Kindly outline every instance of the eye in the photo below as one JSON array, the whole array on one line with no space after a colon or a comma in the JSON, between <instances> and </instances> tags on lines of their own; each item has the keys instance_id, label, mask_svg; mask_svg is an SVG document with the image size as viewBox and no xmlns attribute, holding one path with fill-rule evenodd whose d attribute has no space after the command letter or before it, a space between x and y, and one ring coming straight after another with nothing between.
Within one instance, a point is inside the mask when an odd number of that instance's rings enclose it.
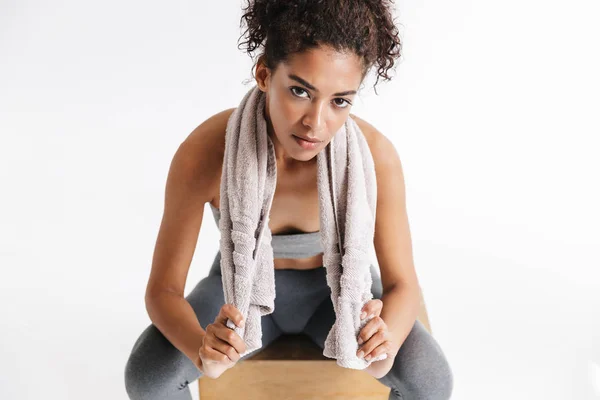
<instances>
[{"instance_id":1,"label":"eye","mask_svg":"<svg viewBox=\"0 0 600 400\"><path fill-rule=\"evenodd\" d=\"M308 92L302 88L296 86L292 86L291 88L290 86L290 90L294 96L302 98L306 98L307 97L297 95L295 92L297 90L308 94Z\"/></svg>"},{"instance_id":2,"label":"eye","mask_svg":"<svg viewBox=\"0 0 600 400\"><path fill-rule=\"evenodd\" d=\"M333 101L340 100L343 102L341 104L337 104L335 105L339 108L346 108L352 105L352 103L345 99L341 98L337 98ZM343 105L344 104L346 105Z\"/></svg>"},{"instance_id":3,"label":"eye","mask_svg":"<svg viewBox=\"0 0 600 400\"><path fill-rule=\"evenodd\" d=\"M339 109L343 109L348 107L352 105L353 104L349 101L343 98L338 98L334 99L335 106ZM306 93L308 96L308 92L304 89L300 87L294 86L293 86L289 88L291 93L296 97L301 98L309 98L307 97L298 95L297 92L298 91L301 93ZM341 101L341 103L336 103L336 101Z\"/></svg>"}]
</instances>

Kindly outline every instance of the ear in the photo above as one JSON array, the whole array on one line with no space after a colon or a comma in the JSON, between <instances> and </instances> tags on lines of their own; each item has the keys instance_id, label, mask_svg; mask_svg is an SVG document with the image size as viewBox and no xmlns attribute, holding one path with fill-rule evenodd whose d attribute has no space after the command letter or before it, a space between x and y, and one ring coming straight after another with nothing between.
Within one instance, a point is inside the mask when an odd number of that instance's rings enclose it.
<instances>
[{"instance_id":1,"label":"ear","mask_svg":"<svg viewBox=\"0 0 600 400\"><path fill-rule=\"evenodd\" d=\"M258 88L262 91L267 93L271 76L271 70L264 64L262 56L258 61L256 66L256 70L255 77Z\"/></svg>"}]
</instances>

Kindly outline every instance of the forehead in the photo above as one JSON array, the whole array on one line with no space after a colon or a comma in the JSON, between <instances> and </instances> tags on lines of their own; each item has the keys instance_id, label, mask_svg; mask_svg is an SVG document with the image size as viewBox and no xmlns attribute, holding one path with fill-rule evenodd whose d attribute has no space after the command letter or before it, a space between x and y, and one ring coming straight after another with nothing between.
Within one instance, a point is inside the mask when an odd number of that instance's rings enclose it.
<instances>
[{"instance_id":1,"label":"forehead","mask_svg":"<svg viewBox=\"0 0 600 400\"><path fill-rule=\"evenodd\" d=\"M324 95L347 90L357 90L360 84L363 73L361 59L356 55L352 53L342 53L329 49L318 48L305 51L301 53L296 53L289 56L287 61L280 64L275 73L277 79L285 81L291 80L288 76L290 73L296 75L307 81L318 89L320 93Z\"/></svg>"}]
</instances>

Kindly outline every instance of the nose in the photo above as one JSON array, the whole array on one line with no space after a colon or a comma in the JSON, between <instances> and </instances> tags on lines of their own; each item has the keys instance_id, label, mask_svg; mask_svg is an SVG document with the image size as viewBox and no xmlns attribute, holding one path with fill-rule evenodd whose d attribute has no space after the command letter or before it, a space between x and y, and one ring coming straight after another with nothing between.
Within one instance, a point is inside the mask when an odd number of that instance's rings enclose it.
<instances>
[{"instance_id":1,"label":"nose","mask_svg":"<svg viewBox=\"0 0 600 400\"><path fill-rule=\"evenodd\" d=\"M316 102L311 104L309 109L303 119L303 124L308 127L309 127L313 134L318 135L324 130L327 116L326 115L327 110L325 102Z\"/></svg>"}]
</instances>

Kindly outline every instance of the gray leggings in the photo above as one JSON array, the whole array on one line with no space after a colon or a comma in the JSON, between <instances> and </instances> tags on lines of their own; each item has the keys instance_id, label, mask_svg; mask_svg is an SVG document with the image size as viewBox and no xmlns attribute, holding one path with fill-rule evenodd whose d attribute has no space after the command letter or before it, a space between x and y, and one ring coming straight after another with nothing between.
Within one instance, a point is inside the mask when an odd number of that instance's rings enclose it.
<instances>
[{"instance_id":1,"label":"gray leggings","mask_svg":"<svg viewBox=\"0 0 600 400\"><path fill-rule=\"evenodd\" d=\"M330 296L331 292L326 282L325 268L305 270L275 270L276 295L274 312L261 318L263 347L241 358L243 360L256 354L283 333L304 333L322 348L328 333L335 320L335 315ZM125 388L131 400L188 400L192 398L188 385L203 375L189 358L172 345L152 323L141 334L134 344L125 367ZM391 389L389 400L449 400L453 386L453 374L440 346L417 319L410 333L397 354L392 368L387 375L377 380ZM195 312L202 328L213 322L224 302L220 268L220 252L218 252L208 275L199 282L186 298ZM373 264L371 270L373 280L372 291L374 298L382 298L382 284Z\"/></svg>"}]
</instances>

